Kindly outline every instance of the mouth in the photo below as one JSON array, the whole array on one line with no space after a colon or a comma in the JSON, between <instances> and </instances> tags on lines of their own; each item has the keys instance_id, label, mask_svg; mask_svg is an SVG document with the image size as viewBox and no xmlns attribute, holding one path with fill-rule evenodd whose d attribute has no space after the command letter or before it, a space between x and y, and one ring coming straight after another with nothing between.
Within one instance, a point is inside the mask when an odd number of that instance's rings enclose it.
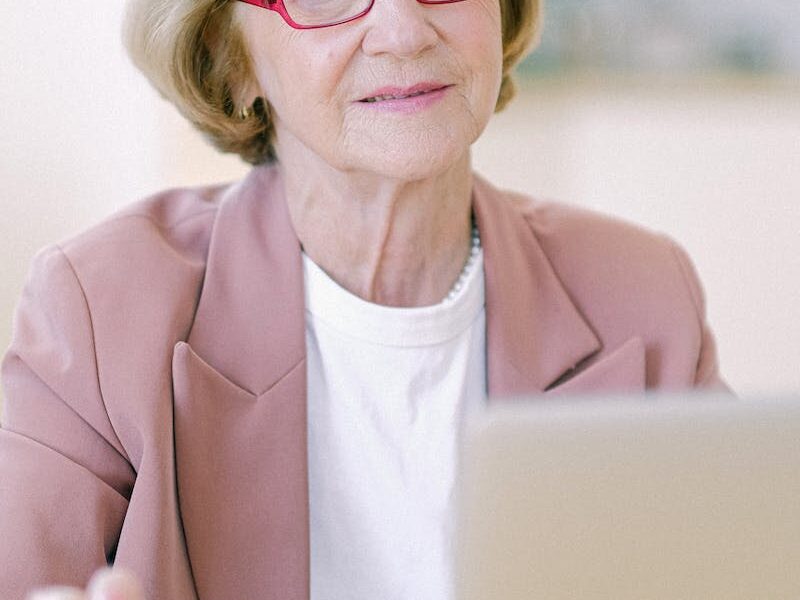
<instances>
[{"instance_id":1,"label":"mouth","mask_svg":"<svg viewBox=\"0 0 800 600\"><path fill-rule=\"evenodd\" d=\"M394 88L385 88L375 91L369 96L358 101L365 103L374 103L395 100L403 100L441 91L452 86L438 83L421 83L406 89Z\"/></svg>"}]
</instances>

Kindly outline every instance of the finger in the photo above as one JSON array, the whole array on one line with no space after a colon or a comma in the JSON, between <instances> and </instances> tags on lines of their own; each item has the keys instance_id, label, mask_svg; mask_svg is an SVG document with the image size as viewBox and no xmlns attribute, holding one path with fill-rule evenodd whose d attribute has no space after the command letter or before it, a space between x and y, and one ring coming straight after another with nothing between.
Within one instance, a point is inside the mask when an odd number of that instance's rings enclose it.
<instances>
[{"instance_id":1,"label":"finger","mask_svg":"<svg viewBox=\"0 0 800 600\"><path fill-rule=\"evenodd\" d=\"M87 600L84 594L80 589L69 587L51 587L47 588L34 590L27 596L27 600Z\"/></svg>"},{"instance_id":2,"label":"finger","mask_svg":"<svg viewBox=\"0 0 800 600\"><path fill-rule=\"evenodd\" d=\"M144 593L138 580L131 572L120 568L104 569L96 573L90 582L87 592L88 600L144 600Z\"/></svg>"}]
</instances>

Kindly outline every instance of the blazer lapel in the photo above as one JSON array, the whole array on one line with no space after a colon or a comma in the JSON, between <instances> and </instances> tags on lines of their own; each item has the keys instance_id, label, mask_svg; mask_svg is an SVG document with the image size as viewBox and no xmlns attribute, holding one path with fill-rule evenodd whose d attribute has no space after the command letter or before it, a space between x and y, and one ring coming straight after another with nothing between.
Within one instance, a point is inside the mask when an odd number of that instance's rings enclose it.
<instances>
[{"instance_id":1,"label":"blazer lapel","mask_svg":"<svg viewBox=\"0 0 800 600\"><path fill-rule=\"evenodd\" d=\"M546 391L547 395L554 396L569 395L573 396L601 392L641 392L645 390L645 349L641 338L635 336L607 356L600 357L595 361L564 382L552 387Z\"/></svg>"},{"instance_id":2,"label":"blazer lapel","mask_svg":"<svg viewBox=\"0 0 800 600\"><path fill-rule=\"evenodd\" d=\"M483 244L486 282L487 350L488 391L490 399L548 392L573 393L638 389L644 385L644 348L640 339L631 340L616 352L606 357L601 341L576 307L553 269L521 207L514 204L509 196L496 190L479 177L475 176L473 204Z\"/></svg>"},{"instance_id":3,"label":"blazer lapel","mask_svg":"<svg viewBox=\"0 0 800 600\"><path fill-rule=\"evenodd\" d=\"M206 274L194 323L186 341L176 345L173 357L173 376L176 464L179 503L197 594L200 599L257 598L280 600L307 600L309 577L309 530L308 513L304 304L300 247L289 218L281 182L275 169L257 168L222 201L211 236Z\"/></svg>"}]
</instances>

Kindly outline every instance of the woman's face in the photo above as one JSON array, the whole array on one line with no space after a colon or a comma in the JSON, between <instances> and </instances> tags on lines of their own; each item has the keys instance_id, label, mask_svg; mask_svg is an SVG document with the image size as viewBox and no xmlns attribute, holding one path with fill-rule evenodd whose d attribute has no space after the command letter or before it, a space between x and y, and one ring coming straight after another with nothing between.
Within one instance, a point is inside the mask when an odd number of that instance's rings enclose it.
<instances>
[{"instance_id":1,"label":"woman's face","mask_svg":"<svg viewBox=\"0 0 800 600\"><path fill-rule=\"evenodd\" d=\"M307 30L292 30L277 13L240 3L238 16L251 56L259 93L273 106L279 158L282 146L308 148L336 169L347 171L366 171L403 179L418 179L441 172L460 158L481 133L494 111L500 85L502 64L501 18L499 0L470 0L444 5L426 5L413 0L376 0L370 12L358 20L327 28ZM386 96L404 96L416 92L425 92L412 98L386 100Z\"/></svg>"}]
</instances>

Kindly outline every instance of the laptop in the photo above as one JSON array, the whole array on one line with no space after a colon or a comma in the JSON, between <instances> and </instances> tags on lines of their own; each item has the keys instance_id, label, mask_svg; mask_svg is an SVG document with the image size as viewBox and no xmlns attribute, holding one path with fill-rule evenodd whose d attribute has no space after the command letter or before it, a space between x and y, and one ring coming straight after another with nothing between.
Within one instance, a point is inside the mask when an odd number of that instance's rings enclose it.
<instances>
[{"instance_id":1,"label":"laptop","mask_svg":"<svg viewBox=\"0 0 800 600\"><path fill-rule=\"evenodd\" d=\"M597 398L571 401L535 400L506 401L470 418L464 433L459 470L455 576L457 600L712 600L800 600L800 398L777 400L740 400L729 397L688 395L681 397Z\"/></svg>"}]
</instances>

